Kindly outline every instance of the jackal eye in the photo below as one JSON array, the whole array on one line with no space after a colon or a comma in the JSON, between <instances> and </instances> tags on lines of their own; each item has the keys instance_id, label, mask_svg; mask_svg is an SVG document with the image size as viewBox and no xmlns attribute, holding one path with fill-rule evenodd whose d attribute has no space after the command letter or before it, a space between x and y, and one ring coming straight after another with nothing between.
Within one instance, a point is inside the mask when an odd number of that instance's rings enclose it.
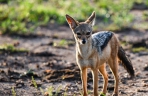
<instances>
[{"instance_id":1,"label":"jackal eye","mask_svg":"<svg viewBox=\"0 0 148 96\"><path fill-rule=\"evenodd\" d=\"M90 35L90 32L87 32L86 35Z\"/></svg>"},{"instance_id":2,"label":"jackal eye","mask_svg":"<svg viewBox=\"0 0 148 96\"><path fill-rule=\"evenodd\" d=\"M82 35L80 33L76 33L78 35Z\"/></svg>"}]
</instances>

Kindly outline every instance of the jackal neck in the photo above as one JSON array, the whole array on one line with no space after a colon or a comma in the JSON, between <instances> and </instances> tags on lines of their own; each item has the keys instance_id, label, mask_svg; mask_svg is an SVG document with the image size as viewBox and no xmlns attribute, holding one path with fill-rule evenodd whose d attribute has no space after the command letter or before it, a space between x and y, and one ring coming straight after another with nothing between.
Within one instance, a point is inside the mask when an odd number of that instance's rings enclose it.
<instances>
[{"instance_id":1,"label":"jackal neck","mask_svg":"<svg viewBox=\"0 0 148 96\"><path fill-rule=\"evenodd\" d=\"M80 43L76 42L76 50L80 56L84 59L88 59L92 52L92 47L93 49L92 44L92 38L90 36L90 38L86 44L78 44Z\"/></svg>"}]
</instances>

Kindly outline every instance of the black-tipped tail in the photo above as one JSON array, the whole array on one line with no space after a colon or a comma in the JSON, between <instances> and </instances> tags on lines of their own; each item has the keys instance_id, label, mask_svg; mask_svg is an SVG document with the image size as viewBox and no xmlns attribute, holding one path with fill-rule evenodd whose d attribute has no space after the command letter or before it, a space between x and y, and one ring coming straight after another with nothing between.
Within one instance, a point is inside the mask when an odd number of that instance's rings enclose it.
<instances>
[{"instance_id":1,"label":"black-tipped tail","mask_svg":"<svg viewBox=\"0 0 148 96\"><path fill-rule=\"evenodd\" d=\"M123 48L121 47L119 47L118 52L118 56L121 61L122 64L129 74L130 74L130 75L132 79L135 75L134 69L133 68L132 63L128 57L127 56Z\"/></svg>"}]
</instances>

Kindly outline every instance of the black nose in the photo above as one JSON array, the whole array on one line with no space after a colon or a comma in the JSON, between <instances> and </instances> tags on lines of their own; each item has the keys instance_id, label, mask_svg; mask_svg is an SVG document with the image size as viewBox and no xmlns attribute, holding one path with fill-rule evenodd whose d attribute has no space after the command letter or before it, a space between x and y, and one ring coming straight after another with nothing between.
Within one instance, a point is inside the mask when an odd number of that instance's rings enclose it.
<instances>
[{"instance_id":1,"label":"black nose","mask_svg":"<svg viewBox=\"0 0 148 96\"><path fill-rule=\"evenodd\" d=\"M85 44L86 42L86 40L84 38L82 41L82 44Z\"/></svg>"}]
</instances>

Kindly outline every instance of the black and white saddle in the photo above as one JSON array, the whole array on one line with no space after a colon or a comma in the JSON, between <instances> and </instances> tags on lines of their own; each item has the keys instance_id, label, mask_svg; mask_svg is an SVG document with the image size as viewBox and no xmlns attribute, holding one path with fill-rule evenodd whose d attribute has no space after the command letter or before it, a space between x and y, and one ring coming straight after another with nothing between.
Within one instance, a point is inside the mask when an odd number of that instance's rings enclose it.
<instances>
[{"instance_id":1,"label":"black and white saddle","mask_svg":"<svg viewBox=\"0 0 148 96\"><path fill-rule=\"evenodd\" d=\"M103 31L96 33L92 35L92 43L93 41L92 46L96 48L100 55L101 55L103 50L107 45L113 34L112 32L106 31Z\"/></svg>"}]
</instances>

